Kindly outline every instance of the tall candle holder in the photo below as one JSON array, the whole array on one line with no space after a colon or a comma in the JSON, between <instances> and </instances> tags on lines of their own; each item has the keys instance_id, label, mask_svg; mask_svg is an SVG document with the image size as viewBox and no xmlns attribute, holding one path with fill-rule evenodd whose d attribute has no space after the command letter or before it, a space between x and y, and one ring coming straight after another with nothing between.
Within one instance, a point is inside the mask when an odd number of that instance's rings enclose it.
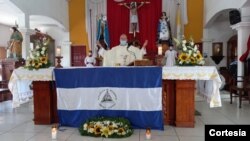
<instances>
[{"instance_id":1,"label":"tall candle holder","mask_svg":"<svg viewBox=\"0 0 250 141\"><path fill-rule=\"evenodd\" d=\"M151 140L151 129L149 128L146 129L146 135L145 133L146 140Z\"/></svg>"},{"instance_id":2,"label":"tall candle holder","mask_svg":"<svg viewBox=\"0 0 250 141\"><path fill-rule=\"evenodd\" d=\"M56 61L57 63L55 67L58 68L63 68L63 66L61 64L61 59L64 57L60 56L56 56L55 59L56 57Z\"/></svg>"},{"instance_id":3,"label":"tall candle holder","mask_svg":"<svg viewBox=\"0 0 250 141\"><path fill-rule=\"evenodd\" d=\"M53 140L57 140L57 127L53 125L51 129L51 139Z\"/></svg>"}]
</instances>

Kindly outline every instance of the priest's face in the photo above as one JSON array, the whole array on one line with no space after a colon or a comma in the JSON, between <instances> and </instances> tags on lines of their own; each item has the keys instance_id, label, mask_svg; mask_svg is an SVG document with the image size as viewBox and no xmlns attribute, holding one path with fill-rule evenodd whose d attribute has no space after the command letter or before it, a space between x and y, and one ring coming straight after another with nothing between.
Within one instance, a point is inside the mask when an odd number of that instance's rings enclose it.
<instances>
[{"instance_id":1,"label":"priest's face","mask_svg":"<svg viewBox=\"0 0 250 141\"><path fill-rule=\"evenodd\" d=\"M125 46L127 45L127 36L124 34L123 33L120 37L120 45Z\"/></svg>"}]
</instances>

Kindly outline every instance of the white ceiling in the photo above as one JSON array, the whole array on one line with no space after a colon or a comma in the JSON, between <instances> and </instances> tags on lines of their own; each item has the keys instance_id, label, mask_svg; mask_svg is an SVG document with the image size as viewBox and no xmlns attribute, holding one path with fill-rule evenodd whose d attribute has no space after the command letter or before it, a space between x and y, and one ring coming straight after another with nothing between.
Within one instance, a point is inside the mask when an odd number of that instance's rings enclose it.
<instances>
[{"instance_id":1,"label":"white ceiling","mask_svg":"<svg viewBox=\"0 0 250 141\"><path fill-rule=\"evenodd\" d=\"M13 5L13 4L6 0L0 0L0 23L5 25L9 25L11 26L15 25L15 23L18 19L18 15L22 14L23 12L18 8Z\"/></svg>"},{"instance_id":2,"label":"white ceiling","mask_svg":"<svg viewBox=\"0 0 250 141\"><path fill-rule=\"evenodd\" d=\"M250 7L250 1L248 0L247 0L245 4L244 3L243 7Z\"/></svg>"},{"instance_id":3,"label":"white ceiling","mask_svg":"<svg viewBox=\"0 0 250 141\"><path fill-rule=\"evenodd\" d=\"M36 15L31 15L30 18L30 28L36 28L38 26L42 26L57 27L64 28L64 26L56 20L55 20L52 18L46 16Z\"/></svg>"},{"instance_id":4,"label":"white ceiling","mask_svg":"<svg viewBox=\"0 0 250 141\"><path fill-rule=\"evenodd\" d=\"M10 1L6 0L0 0L0 24L1 24L9 26L14 26L17 21L18 24L18 18L19 16L24 14L21 10L12 3ZM38 15L30 15L30 28L35 28L39 26L39 27L44 26L50 26L59 27L64 29L64 26L60 23L52 18L44 16Z\"/></svg>"}]
</instances>

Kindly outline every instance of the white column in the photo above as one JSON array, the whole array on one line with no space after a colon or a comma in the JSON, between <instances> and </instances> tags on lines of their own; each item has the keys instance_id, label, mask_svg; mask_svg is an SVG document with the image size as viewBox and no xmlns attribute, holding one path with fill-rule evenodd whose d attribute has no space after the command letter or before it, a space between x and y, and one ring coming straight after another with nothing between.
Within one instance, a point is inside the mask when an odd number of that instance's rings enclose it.
<instances>
[{"instance_id":1,"label":"white column","mask_svg":"<svg viewBox=\"0 0 250 141\"><path fill-rule=\"evenodd\" d=\"M25 28L20 28L19 30L22 34L23 38L22 47L22 58L26 59L29 54L28 51L29 53L30 45L30 34L31 36L34 32L33 30Z\"/></svg>"},{"instance_id":2,"label":"white column","mask_svg":"<svg viewBox=\"0 0 250 141\"><path fill-rule=\"evenodd\" d=\"M202 39L203 47L203 55L205 55L206 53L207 57L205 59L205 65L209 66L214 63L210 62L212 61L210 57L211 55L212 57L212 45L213 39L205 38L207 39Z\"/></svg>"},{"instance_id":3,"label":"white column","mask_svg":"<svg viewBox=\"0 0 250 141\"><path fill-rule=\"evenodd\" d=\"M205 65L209 66L212 65L217 66L211 58L210 56L214 55L212 53L212 44L214 40L214 39L210 37L212 35L209 33L210 29L204 28L203 31L203 37L202 41L203 45L203 55L206 54L207 54L207 58L205 58Z\"/></svg>"},{"instance_id":4,"label":"white column","mask_svg":"<svg viewBox=\"0 0 250 141\"><path fill-rule=\"evenodd\" d=\"M23 38L22 47L22 58L26 59L27 57L30 45L30 35L35 32L32 30L30 30L30 23L29 14L25 13L27 14L19 14L18 17L18 22L19 30L22 34Z\"/></svg>"},{"instance_id":5,"label":"white column","mask_svg":"<svg viewBox=\"0 0 250 141\"><path fill-rule=\"evenodd\" d=\"M239 60L239 59L247 49L247 44L250 32L250 22L241 22L233 26L232 27L232 28L237 30L238 38L238 48L237 52L238 56L238 64L237 68L238 70L237 75L240 76L244 76L244 63L240 61Z\"/></svg>"},{"instance_id":6,"label":"white column","mask_svg":"<svg viewBox=\"0 0 250 141\"><path fill-rule=\"evenodd\" d=\"M68 41L63 41L61 44L62 50L61 48L61 53L63 57L61 65L64 67L70 67L71 65L70 66L71 62L71 46L72 42Z\"/></svg>"},{"instance_id":7,"label":"white column","mask_svg":"<svg viewBox=\"0 0 250 141\"><path fill-rule=\"evenodd\" d=\"M238 70L237 75L240 76L244 76L244 63L240 61L239 60L239 59L247 49L247 44L250 33L250 7L245 7L241 8L241 20L243 21L237 24L232 26L232 28L237 30L238 36L238 51L237 49L238 57L238 64L237 68Z\"/></svg>"}]
</instances>

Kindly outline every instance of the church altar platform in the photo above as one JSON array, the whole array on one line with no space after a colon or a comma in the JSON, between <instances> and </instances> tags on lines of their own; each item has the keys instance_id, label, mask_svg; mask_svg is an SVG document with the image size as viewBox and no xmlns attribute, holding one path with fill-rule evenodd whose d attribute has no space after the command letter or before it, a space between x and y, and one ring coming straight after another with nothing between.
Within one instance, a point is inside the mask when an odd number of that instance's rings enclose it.
<instances>
[{"instance_id":1,"label":"church altar platform","mask_svg":"<svg viewBox=\"0 0 250 141\"><path fill-rule=\"evenodd\" d=\"M219 89L221 82L220 78L217 71L215 67L200 67L162 67L162 107L164 119L164 123L167 124L183 127L194 127L194 106L195 84L195 80L208 80L212 81L213 85L213 93L204 95L206 96L211 108L221 106L221 101L220 96ZM35 71L31 71L21 68L14 70L9 86L14 97L16 97L14 102L14 98L12 103L17 103L21 104L22 102L20 98L19 87L22 87L17 83L21 83L24 81L22 85L27 85L33 83L34 105L34 120L35 124L49 124L58 122L57 109L58 104L57 103L58 99L53 74L53 68L46 69L42 69ZM109 68L113 68L114 70L122 67L107 67ZM123 67L132 69L135 68L141 68L139 67ZM66 68L69 70L77 68ZM28 89L27 86L21 89ZM102 68L100 67L95 67L95 69ZM88 67L83 69L89 69ZM29 83L26 82L28 79Z\"/></svg>"}]
</instances>

